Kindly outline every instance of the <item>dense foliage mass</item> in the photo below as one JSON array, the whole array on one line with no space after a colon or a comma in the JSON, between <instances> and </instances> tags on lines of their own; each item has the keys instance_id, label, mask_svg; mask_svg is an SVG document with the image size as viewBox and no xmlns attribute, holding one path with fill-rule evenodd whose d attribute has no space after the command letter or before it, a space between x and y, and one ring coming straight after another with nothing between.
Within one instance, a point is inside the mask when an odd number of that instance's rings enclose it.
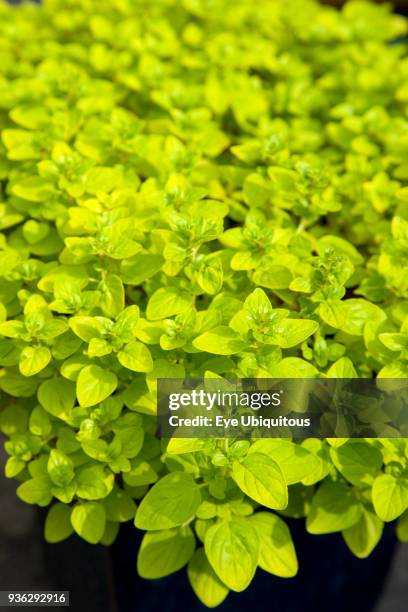
<instances>
[{"instance_id":1,"label":"dense foliage mass","mask_svg":"<svg viewBox=\"0 0 408 612\"><path fill-rule=\"evenodd\" d=\"M147 531L138 554L138 572L147 579L167 575L186 565L193 591L210 607L219 604L230 590L246 589L257 568L288 578L297 573L297 558L285 517L306 517L306 529L313 534L341 532L348 547L359 557L367 556L380 539L383 523L401 516L397 529L401 539L408 540L408 445L405 439L303 440L175 440L163 445L155 438L156 378L192 376L271 377L408 377L408 194L404 182L408 176L408 64L402 42L407 23L385 8L357 0L339 12L309 0L46 0L42 6L0 4L0 203L0 343L1 431L6 435L6 476L20 480L18 495L24 502L50 507L44 534L49 542L61 541L74 531L91 543L112 543L120 522L135 519L136 527Z\"/></svg>"}]
</instances>

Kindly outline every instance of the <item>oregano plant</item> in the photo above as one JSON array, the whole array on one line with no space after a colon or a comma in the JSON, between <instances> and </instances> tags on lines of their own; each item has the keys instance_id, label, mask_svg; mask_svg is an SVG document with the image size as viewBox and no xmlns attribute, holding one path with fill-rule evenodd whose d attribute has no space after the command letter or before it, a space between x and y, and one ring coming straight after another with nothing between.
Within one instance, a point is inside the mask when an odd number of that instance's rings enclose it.
<instances>
[{"instance_id":1,"label":"oregano plant","mask_svg":"<svg viewBox=\"0 0 408 612\"><path fill-rule=\"evenodd\" d=\"M404 44L407 22L387 7L355 0L339 11L311 0L153 0L103 0L45 0L41 5L0 3L0 321L0 425L7 453L6 476L20 482L16 493L23 502L49 508L45 524L45 540L56 543L76 533L90 543L112 544L122 522L131 521L146 534L134 559L140 576L157 579L185 567L194 592L209 608L219 605L231 591L244 591L259 569L287 579L298 572L297 554L285 518L304 520L307 531L316 535L339 532L354 555L367 557L380 540L384 522L397 520L397 535L408 542L408 446L406 438L361 439L161 440L155 436L157 378L209 377L258 378L408 378L408 63Z\"/></svg>"}]
</instances>

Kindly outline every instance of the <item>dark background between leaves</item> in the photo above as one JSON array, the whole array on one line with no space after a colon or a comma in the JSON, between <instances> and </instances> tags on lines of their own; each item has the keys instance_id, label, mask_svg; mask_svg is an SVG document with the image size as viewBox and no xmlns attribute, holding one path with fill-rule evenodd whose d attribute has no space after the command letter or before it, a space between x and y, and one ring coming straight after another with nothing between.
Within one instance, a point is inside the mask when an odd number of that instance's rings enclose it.
<instances>
[{"instance_id":1,"label":"dark background between leaves","mask_svg":"<svg viewBox=\"0 0 408 612\"><path fill-rule=\"evenodd\" d=\"M44 542L42 529L46 511L24 504L15 496L16 482L6 479L0 474L0 590L40 589L51 590L69 590L71 594L71 609L80 612L177 612L184 610L191 612L204 612L205 608L195 597L189 586L185 570L161 580L150 581L139 578L136 572L136 557L142 534L130 524L123 525L118 540L111 549L89 545L74 535L61 544L51 545ZM367 560L359 560L348 551L339 534L324 536L313 536L305 533L303 521L292 521L290 525L299 557L300 570L297 577L285 580L277 578L259 570L249 588L242 594L231 593L223 604L218 608L219 612L313 612L327 610L335 612L402 612L408 600L408 546L397 543L392 525L387 525L380 545ZM0 465L4 466L5 456L1 450Z\"/></svg>"}]
</instances>

